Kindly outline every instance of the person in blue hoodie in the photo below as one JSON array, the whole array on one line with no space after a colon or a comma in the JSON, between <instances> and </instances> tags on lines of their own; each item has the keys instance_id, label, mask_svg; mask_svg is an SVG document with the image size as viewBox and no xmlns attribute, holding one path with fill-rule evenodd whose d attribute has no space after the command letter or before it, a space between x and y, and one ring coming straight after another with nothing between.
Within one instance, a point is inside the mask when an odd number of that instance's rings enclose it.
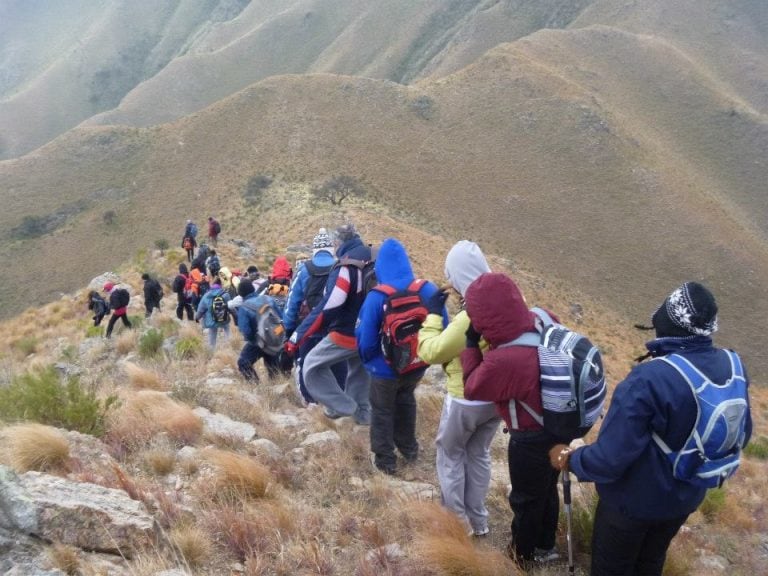
<instances>
[{"instance_id":1,"label":"person in blue hoodie","mask_svg":"<svg viewBox=\"0 0 768 576\"><path fill-rule=\"evenodd\" d=\"M374 465L382 472L393 475L396 471L396 447L406 461L413 461L418 457L419 446L415 435L417 410L414 392L427 367L426 362L414 370L401 374L396 373L385 358L382 349L382 325L384 321L384 306L389 296L381 289L382 285L401 291L410 288L415 279L406 250L398 240L389 237L381 244L376 261L375 268L378 285L367 296L360 311L355 332L359 354L367 371L371 376L370 398L371 404L371 420L370 439ZM423 303L428 303L443 316L443 327L448 324L448 316L444 306L447 294L430 281L414 285Z\"/></svg>"},{"instance_id":2,"label":"person in blue hoodie","mask_svg":"<svg viewBox=\"0 0 768 576\"><path fill-rule=\"evenodd\" d=\"M333 254L334 243L325 228L320 228L317 235L313 238L313 254L311 259L301 264L291 285L284 316L284 324L286 332L286 339L289 339L297 327L323 298L328 277L337 260ZM305 339L297 351L295 360L296 372L295 377L299 395L305 405L316 404L315 400L306 388L303 367L305 357L325 336L325 332L319 332ZM340 388L344 388L346 376L346 362L341 362L330 367Z\"/></svg>"},{"instance_id":3,"label":"person in blue hoodie","mask_svg":"<svg viewBox=\"0 0 768 576\"><path fill-rule=\"evenodd\" d=\"M227 290L222 287L221 282L217 275L212 281L211 288L203 295L198 305L195 317L195 321L203 320L203 329L208 331L208 346L212 351L216 347L218 331L222 330L228 340L230 336L230 312L228 307L228 303L231 297ZM224 306L217 313L214 309L214 299L218 297L223 298ZM219 319L215 318L218 313Z\"/></svg>"},{"instance_id":4,"label":"person in blue hoodie","mask_svg":"<svg viewBox=\"0 0 768 576\"><path fill-rule=\"evenodd\" d=\"M652 357L652 361L637 365L616 388L596 443L573 450L561 443L550 450L551 465L560 470L570 469L580 480L595 482L599 497L593 529L591 576L602 576L624 574L661 575L669 545L689 515L696 510L705 497L706 488L674 476L670 460L654 439L654 433L673 451L680 451L698 420L698 406L690 386L674 366L662 359L674 354L686 360L713 382L722 385L735 374L729 353L713 346L712 335L717 329L717 307L714 297L707 288L697 282L687 282L671 293L653 315L651 329L655 329L656 338L646 344L648 351L639 361ZM747 395L743 447L750 440L752 425Z\"/></svg>"},{"instance_id":5,"label":"person in blue hoodie","mask_svg":"<svg viewBox=\"0 0 768 576\"><path fill-rule=\"evenodd\" d=\"M305 357L303 366L305 382L307 389L316 402L324 406L324 414L332 419L351 415L357 424L370 425L369 377L358 356L355 335L357 316L364 299L364 268L358 265L371 261L371 248L363 243L353 223L346 223L335 230L336 255L340 260L329 274L322 299L302 322L285 344L285 351L292 355L309 339L318 334L325 334ZM336 380L332 367L340 362L347 362L347 376L343 390Z\"/></svg>"},{"instance_id":6,"label":"person in blue hoodie","mask_svg":"<svg viewBox=\"0 0 768 576\"><path fill-rule=\"evenodd\" d=\"M259 382L259 378L254 368L254 364L262 357L270 379L275 378L280 372L280 367L277 355L267 354L258 344L257 334L258 322L258 314L255 310L266 304L270 305L277 315L281 317L281 312L271 297L257 293L251 280L243 278L238 285L238 296L242 299L237 309L237 326L245 341L244 345L237 362L238 368L242 376L249 382Z\"/></svg>"}]
</instances>

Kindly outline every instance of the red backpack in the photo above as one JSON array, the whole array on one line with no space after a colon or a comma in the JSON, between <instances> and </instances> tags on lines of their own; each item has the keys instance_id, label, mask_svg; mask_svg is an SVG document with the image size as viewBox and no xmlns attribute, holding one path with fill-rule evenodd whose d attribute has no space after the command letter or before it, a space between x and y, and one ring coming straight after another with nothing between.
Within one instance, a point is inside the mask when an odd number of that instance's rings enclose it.
<instances>
[{"instance_id":1,"label":"red backpack","mask_svg":"<svg viewBox=\"0 0 768 576\"><path fill-rule=\"evenodd\" d=\"M382 336L382 350L384 358L388 364L397 374L402 375L424 368L429 365L418 357L418 334L428 314L427 308L422 301L419 292L426 281L416 279L404 290L398 290L393 287L381 284L377 285L372 289L382 292L387 296L383 309L383 317L381 330Z\"/></svg>"}]
</instances>

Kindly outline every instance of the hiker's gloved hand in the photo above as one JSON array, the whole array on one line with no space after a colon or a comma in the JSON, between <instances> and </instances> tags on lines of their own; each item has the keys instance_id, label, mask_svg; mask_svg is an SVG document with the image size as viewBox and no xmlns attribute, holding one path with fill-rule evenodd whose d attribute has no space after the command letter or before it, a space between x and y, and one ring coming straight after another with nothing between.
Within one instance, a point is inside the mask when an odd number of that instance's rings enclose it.
<instances>
[{"instance_id":1,"label":"hiker's gloved hand","mask_svg":"<svg viewBox=\"0 0 768 576\"><path fill-rule=\"evenodd\" d=\"M295 356L298 349L298 345L290 340L286 340L283 346L284 351L288 356L293 357Z\"/></svg>"},{"instance_id":2,"label":"hiker's gloved hand","mask_svg":"<svg viewBox=\"0 0 768 576\"><path fill-rule=\"evenodd\" d=\"M562 444L557 444L551 448L549 452L549 457L552 467L560 471L567 470L570 454L572 451L568 445Z\"/></svg>"},{"instance_id":3,"label":"hiker's gloved hand","mask_svg":"<svg viewBox=\"0 0 768 576\"><path fill-rule=\"evenodd\" d=\"M431 314L442 315L445 303L449 295L447 291L442 290L438 290L427 300L426 305L427 311Z\"/></svg>"},{"instance_id":4,"label":"hiker's gloved hand","mask_svg":"<svg viewBox=\"0 0 768 576\"><path fill-rule=\"evenodd\" d=\"M465 333L466 337L466 348L478 348L481 337L481 333L477 332L473 325L470 323L469 327Z\"/></svg>"}]
</instances>

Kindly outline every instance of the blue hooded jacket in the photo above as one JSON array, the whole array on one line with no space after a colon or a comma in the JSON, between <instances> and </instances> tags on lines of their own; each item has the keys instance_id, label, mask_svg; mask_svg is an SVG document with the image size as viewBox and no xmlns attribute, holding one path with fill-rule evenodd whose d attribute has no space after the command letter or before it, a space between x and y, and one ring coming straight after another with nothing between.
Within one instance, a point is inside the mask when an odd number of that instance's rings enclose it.
<instances>
[{"instance_id":1,"label":"blue hooded jacket","mask_svg":"<svg viewBox=\"0 0 768 576\"><path fill-rule=\"evenodd\" d=\"M273 298L267 295L259 294L254 292L243 298L243 304L239 306L237 316L237 326L243 337L247 342L254 343L257 341L257 328L258 314L251 307L259 308L265 304L269 304L277 314L282 318L282 312L275 302Z\"/></svg>"},{"instance_id":2,"label":"blue hooded jacket","mask_svg":"<svg viewBox=\"0 0 768 576\"><path fill-rule=\"evenodd\" d=\"M383 307L387 297L384 293L374 289L367 296L360 311L355 331L359 353L366 369L373 377L384 379L397 379L398 375L389 366L383 356L381 345L381 327L383 320ZM396 239L390 238L384 241L379 250L375 266L375 270L378 283L388 285L399 290L406 289L415 278L404 246ZM425 282L419 293L424 303L439 289L433 282ZM447 311L443 308L443 326L447 326L448 320Z\"/></svg>"},{"instance_id":3,"label":"blue hooded jacket","mask_svg":"<svg viewBox=\"0 0 768 576\"><path fill-rule=\"evenodd\" d=\"M706 489L673 478L671 463L651 438L656 431L672 450L679 450L688 438L697 418L697 404L687 383L673 367L662 361L651 360L635 367L616 388L607 414L595 443L573 451L569 461L570 468L580 480L595 482L602 503L631 518L641 520L668 520L692 513L704 499ZM711 338L705 335L681 338L661 337L646 344L654 358L674 353L682 355L714 382L725 382L731 375L731 364L726 354L713 346ZM752 434L752 420L748 410L746 426L746 442Z\"/></svg>"},{"instance_id":4,"label":"blue hooded jacket","mask_svg":"<svg viewBox=\"0 0 768 576\"><path fill-rule=\"evenodd\" d=\"M301 305L305 298L305 293L311 276L306 264L301 266L292 285L285 311L284 322L286 332L292 332L296 329L298 322L298 317ZM322 249L312 256L311 263L318 268L323 268L331 266L337 261L329 250Z\"/></svg>"}]
</instances>

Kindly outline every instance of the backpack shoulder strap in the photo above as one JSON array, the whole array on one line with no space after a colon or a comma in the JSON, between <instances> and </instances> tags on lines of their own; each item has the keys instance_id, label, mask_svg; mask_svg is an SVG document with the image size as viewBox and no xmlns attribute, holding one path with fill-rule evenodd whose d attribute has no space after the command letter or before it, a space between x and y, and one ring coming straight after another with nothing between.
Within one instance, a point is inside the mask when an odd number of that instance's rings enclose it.
<instances>
[{"instance_id":1,"label":"backpack shoulder strap","mask_svg":"<svg viewBox=\"0 0 768 576\"><path fill-rule=\"evenodd\" d=\"M382 293L387 297L391 296L397 292L397 289L389 285L383 284L378 284L370 290L375 290Z\"/></svg>"},{"instance_id":2,"label":"backpack shoulder strap","mask_svg":"<svg viewBox=\"0 0 768 576\"><path fill-rule=\"evenodd\" d=\"M687 359L678 354L670 354L659 359L672 366L677 370L690 386L694 393L698 392L702 388L711 381Z\"/></svg>"},{"instance_id":3,"label":"backpack shoulder strap","mask_svg":"<svg viewBox=\"0 0 768 576\"><path fill-rule=\"evenodd\" d=\"M420 279L414 279L409 285L406 290L409 292L418 293L426 283L426 280Z\"/></svg>"}]
</instances>

